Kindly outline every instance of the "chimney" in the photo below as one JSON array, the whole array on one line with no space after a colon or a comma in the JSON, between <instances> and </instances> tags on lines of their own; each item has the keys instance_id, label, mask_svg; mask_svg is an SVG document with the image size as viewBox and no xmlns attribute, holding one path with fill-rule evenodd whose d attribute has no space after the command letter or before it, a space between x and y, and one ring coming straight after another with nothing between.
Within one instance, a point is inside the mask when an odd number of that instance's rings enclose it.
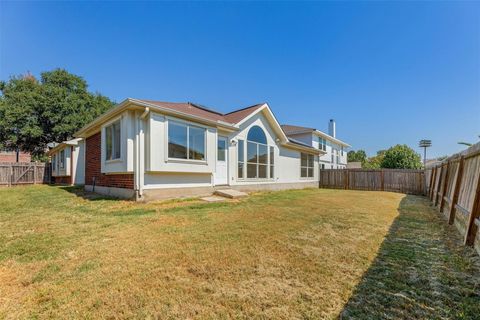
<instances>
[{"instance_id":1,"label":"chimney","mask_svg":"<svg viewBox=\"0 0 480 320\"><path fill-rule=\"evenodd\" d=\"M335 121L334 119L330 119L329 123L329 127L328 134L333 137L335 138L336 136L336 126Z\"/></svg>"}]
</instances>

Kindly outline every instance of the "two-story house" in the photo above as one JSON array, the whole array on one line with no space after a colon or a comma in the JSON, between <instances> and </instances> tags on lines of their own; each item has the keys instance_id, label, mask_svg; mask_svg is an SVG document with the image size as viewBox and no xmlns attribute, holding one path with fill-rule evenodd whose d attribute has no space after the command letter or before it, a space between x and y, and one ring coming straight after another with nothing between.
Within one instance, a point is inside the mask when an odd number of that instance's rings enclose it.
<instances>
[{"instance_id":1,"label":"two-story house","mask_svg":"<svg viewBox=\"0 0 480 320\"><path fill-rule=\"evenodd\" d=\"M336 126L335 122L332 118L329 123L329 133L327 134L314 128L292 125L282 125L282 129L289 138L299 141L322 151L326 153L319 157L319 164L321 169L344 169L347 165L347 149L350 145L336 138Z\"/></svg>"}]
</instances>

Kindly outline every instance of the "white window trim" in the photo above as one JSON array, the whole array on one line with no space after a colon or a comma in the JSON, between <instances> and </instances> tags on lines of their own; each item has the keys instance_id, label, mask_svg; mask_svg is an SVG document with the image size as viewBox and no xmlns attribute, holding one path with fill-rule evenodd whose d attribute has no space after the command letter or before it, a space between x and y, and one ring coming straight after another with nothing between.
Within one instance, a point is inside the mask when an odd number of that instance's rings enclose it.
<instances>
[{"instance_id":1,"label":"white window trim","mask_svg":"<svg viewBox=\"0 0 480 320\"><path fill-rule=\"evenodd\" d=\"M194 122L188 121L182 119L166 116L165 119L165 162L179 163L194 164L202 164L206 165L208 161L208 147L207 143L208 141L207 137L208 131L210 127ZM189 147L188 132L188 126L192 126L205 129L204 137L205 153L204 155L205 159L203 160L188 159L172 158L168 156L169 150L169 138L168 134L169 130L169 125L170 121L176 122L187 126L187 158L188 156Z\"/></svg>"},{"instance_id":2,"label":"white window trim","mask_svg":"<svg viewBox=\"0 0 480 320\"><path fill-rule=\"evenodd\" d=\"M104 147L104 150L103 161L107 164L119 163L124 161L124 154L122 150L124 146L122 146L122 141L123 123L122 125L123 116L119 116L109 121L102 126L102 134L105 139L103 147ZM118 158L106 160L107 152L106 129L116 123L117 122L119 122L120 126L120 157ZM112 154L113 152L113 147L112 149Z\"/></svg>"},{"instance_id":3,"label":"white window trim","mask_svg":"<svg viewBox=\"0 0 480 320\"><path fill-rule=\"evenodd\" d=\"M300 179L303 180L313 180L315 177L315 156L311 154L303 152L301 152L300 155L300 171L299 169ZM306 154L307 156L307 166L302 166L301 164L301 160L302 154ZM311 156L313 157L313 166L311 167L308 166L308 157ZM307 170L307 175L306 177L302 177L301 172L302 168L306 168ZM310 167L313 171L313 174L310 178L308 175L308 169L310 169Z\"/></svg>"}]
</instances>

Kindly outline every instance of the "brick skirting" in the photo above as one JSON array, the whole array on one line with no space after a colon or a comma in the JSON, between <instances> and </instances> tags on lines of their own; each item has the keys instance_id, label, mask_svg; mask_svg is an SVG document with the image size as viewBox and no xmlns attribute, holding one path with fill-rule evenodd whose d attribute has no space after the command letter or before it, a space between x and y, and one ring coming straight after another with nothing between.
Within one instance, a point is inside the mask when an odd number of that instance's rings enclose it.
<instances>
[{"instance_id":1,"label":"brick skirting","mask_svg":"<svg viewBox=\"0 0 480 320\"><path fill-rule=\"evenodd\" d=\"M100 132L87 138L85 146L85 185L91 185L95 184L97 186L121 188L134 189L134 178L133 174L108 174L101 173L101 135Z\"/></svg>"}]
</instances>

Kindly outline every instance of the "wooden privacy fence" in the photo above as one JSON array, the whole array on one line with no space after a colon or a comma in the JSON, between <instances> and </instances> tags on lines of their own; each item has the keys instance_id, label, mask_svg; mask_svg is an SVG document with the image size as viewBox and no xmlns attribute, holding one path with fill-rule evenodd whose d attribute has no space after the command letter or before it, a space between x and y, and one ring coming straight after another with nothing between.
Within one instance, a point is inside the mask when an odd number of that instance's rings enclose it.
<instances>
[{"instance_id":1,"label":"wooden privacy fence","mask_svg":"<svg viewBox=\"0 0 480 320\"><path fill-rule=\"evenodd\" d=\"M319 184L320 188L330 188L360 190L385 191L400 192L410 194L424 195L426 191L425 184L424 170L392 169L324 169L320 171Z\"/></svg>"},{"instance_id":2,"label":"wooden privacy fence","mask_svg":"<svg viewBox=\"0 0 480 320\"><path fill-rule=\"evenodd\" d=\"M480 232L478 232L480 224L480 143L479 143L462 152L456 154L433 166L426 168L427 193L434 206L444 215L450 224L454 224L463 236L465 245L474 245L480 255Z\"/></svg>"},{"instance_id":3,"label":"wooden privacy fence","mask_svg":"<svg viewBox=\"0 0 480 320\"><path fill-rule=\"evenodd\" d=\"M50 183L51 178L50 173L50 166L45 163L37 163L33 162L31 163L0 163L0 186L9 186L29 184Z\"/></svg>"}]
</instances>

